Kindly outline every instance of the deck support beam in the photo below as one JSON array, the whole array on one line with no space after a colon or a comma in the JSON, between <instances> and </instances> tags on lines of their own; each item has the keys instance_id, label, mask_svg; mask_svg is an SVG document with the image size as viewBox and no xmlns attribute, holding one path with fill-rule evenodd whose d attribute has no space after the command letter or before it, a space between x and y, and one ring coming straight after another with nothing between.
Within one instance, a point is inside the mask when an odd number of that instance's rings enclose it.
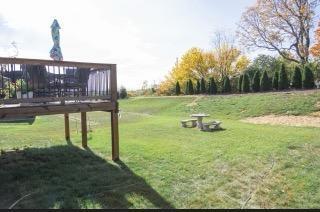
<instances>
[{"instance_id":1,"label":"deck support beam","mask_svg":"<svg viewBox=\"0 0 320 212\"><path fill-rule=\"evenodd\" d=\"M66 141L70 141L70 134L69 119L69 114L67 113L64 114L65 128L65 137Z\"/></svg>"},{"instance_id":2,"label":"deck support beam","mask_svg":"<svg viewBox=\"0 0 320 212\"><path fill-rule=\"evenodd\" d=\"M111 125L112 143L112 160L115 161L119 160L119 137L118 120L118 112L116 111L112 111L111 114Z\"/></svg>"},{"instance_id":3,"label":"deck support beam","mask_svg":"<svg viewBox=\"0 0 320 212\"><path fill-rule=\"evenodd\" d=\"M117 86L117 66L115 65L111 65L110 79L111 85L110 84L111 90L111 102L113 102L115 103L115 107L112 111L111 109L111 124L112 144L112 159L113 161L117 161L120 160L119 153L119 137L118 120L118 116L119 108L117 100L118 99Z\"/></svg>"},{"instance_id":4,"label":"deck support beam","mask_svg":"<svg viewBox=\"0 0 320 212\"><path fill-rule=\"evenodd\" d=\"M81 112L81 127L82 131L81 129L82 135L82 146L83 148L87 148L87 116L86 112Z\"/></svg>"}]
</instances>

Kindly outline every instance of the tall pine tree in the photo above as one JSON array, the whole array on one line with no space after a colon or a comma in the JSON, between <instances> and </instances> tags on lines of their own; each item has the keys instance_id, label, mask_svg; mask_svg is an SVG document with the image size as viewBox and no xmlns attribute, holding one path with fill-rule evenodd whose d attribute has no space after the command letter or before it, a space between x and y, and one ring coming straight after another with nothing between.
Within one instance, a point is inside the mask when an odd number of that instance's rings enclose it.
<instances>
[{"instance_id":1,"label":"tall pine tree","mask_svg":"<svg viewBox=\"0 0 320 212\"><path fill-rule=\"evenodd\" d=\"M314 80L314 76L312 71L309 66L306 66L304 71L303 78L303 88L308 89L313 89L315 85Z\"/></svg>"},{"instance_id":2,"label":"tall pine tree","mask_svg":"<svg viewBox=\"0 0 320 212\"><path fill-rule=\"evenodd\" d=\"M211 95L217 94L217 86L213 77L211 77L209 83L209 88L208 93Z\"/></svg>"},{"instance_id":3,"label":"tall pine tree","mask_svg":"<svg viewBox=\"0 0 320 212\"><path fill-rule=\"evenodd\" d=\"M223 93L231 93L231 85L230 80L228 76L227 75L224 79L223 86Z\"/></svg>"},{"instance_id":4,"label":"tall pine tree","mask_svg":"<svg viewBox=\"0 0 320 212\"><path fill-rule=\"evenodd\" d=\"M242 85L243 79L243 75L240 75L238 82L238 88L237 88L239 93L243 92L242 91Z\"/></svg>"},{"instance_id":5,"label":"tall pine tree","mask_svg":"<svg viewBox=\"0 0 320 212\"><path fill-rule=\"evenodd\" d=\"M262 78L261 76L260 87L261 91L267 91L271 90L271 85L270 80L268 76L266 69L263 73Z\"/></svg>"},{"instance_id":6,"label":"tall pine tree","mask_svg":"<svg viewBox=\"0 0 320 212\"><path fill-rule=\"evenodd\" d=\"M200 94L201 87L200 82L198 79L197 82L196 87L195 94Z\"/></svg>"},{"instance_id":7,"label":"tall pine tree","mask_svg":"<svg viewBox=\"0 0 320 212\"><path fill-rule=\"evenodd\" d=\"M181 94L181 90L180 86L179 81L176 82L175 93L177 96Z\"/></svg>"},{"instance_id":8,"label":"tall pine tree","mask_svg":"<svg viewBox=\"0 0 320 212\"><path fill-rule=\"evenodd\" d=\"M206 83L204 78L202 78L201 81L200 85L201 85L200 93L203 94L207 93L206 92Z\"/></svg>"},{"instance_id":9,"label":"tall pine tree","mask_svg":"<svg viewBox=\"0 0 320 212\"><path fill-rule=\"evenodd\" d=\"M275 71L274 74L272 81L272 87L274 90L278 90L279 88L279 72L277 71Z\"/></svg>"},{"instance_id":10,"label":"tall pine tree","mask_svg":"<svg viewBox=\"0 0 320 212\"><path fill-rule=\"evenodd\" d=\"M185 95L189 95L189 81L187 81L185 89Z\"/></svg>"},{"instance_id":11,"label":"tall pine tree","mask_svg":"<svg viewBox=\"0 0 320 212\"><path fill-rule=\"evenodd\" d=\"M188 84L189 88L189 95L194 95L194 88L192 80L190 79Z\"/></svg>"},{"instance_id":12,"label":"tall pine tree","mask_svg":"<svg viewBox=\"0 0 320 212\"><path fill-rule=\"evenodd\" d=\"M243 93L247 93L250 92L250 80L248 74L244 74L242 84L242 89L241 89Z\"/></svg>"},{"instance_id":13,"label":"tall pine tree","mask_svg":"<svg viewBox=\"0 0 320 212\"><path fill-rule=\"evenodd\" d=\"M292 80L292 87L296 89L301 89L302 87L302 76L300 68L297 66L296 65L294 72Z\"/></svg>"},{"instance_id":14,"label":"tall pine tree","mask_svg":"<svg viewBox=\"0 0 320 212\"><path fill-rule=\"evenodd\" d=\"M285 66L286 65L282 64L281 69L279 75L279 85L278 83L279 90L285 90L289 88L289 82Z\"/></svg>"},{"instance_id":15,"label":"tall pine tree","mask_svg":"<svg viewBox=\"0 0 320 212\"><path fill-rule=\"evenodd\" d=\"M259 92L260 90L260 77L261 79L260 75L260 71L258 70L257 70L254 75L252 83L252 88L253 92Z\"/></svg>"}]
</instances>

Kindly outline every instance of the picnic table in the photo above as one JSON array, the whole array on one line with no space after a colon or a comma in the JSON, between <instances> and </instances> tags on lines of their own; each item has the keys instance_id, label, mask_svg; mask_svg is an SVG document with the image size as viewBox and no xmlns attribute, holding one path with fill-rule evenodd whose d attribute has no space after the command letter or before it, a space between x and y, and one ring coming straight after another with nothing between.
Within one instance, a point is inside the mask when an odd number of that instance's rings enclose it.
<instances>
[{"instance_id":1,"label":"picnic table","mask_svg":"<svg viewBox=\"0 0 320 212\"><path fill-rule=\"evenodd\" d=\"M206 114L191 114L193 115L189 115L193 118L197 118L197 127L200 129L204 128L203 127L203 121L202 123L203 119L203 118L208 117L210 117L210 115Z\"/></svg>"}]
</instances>

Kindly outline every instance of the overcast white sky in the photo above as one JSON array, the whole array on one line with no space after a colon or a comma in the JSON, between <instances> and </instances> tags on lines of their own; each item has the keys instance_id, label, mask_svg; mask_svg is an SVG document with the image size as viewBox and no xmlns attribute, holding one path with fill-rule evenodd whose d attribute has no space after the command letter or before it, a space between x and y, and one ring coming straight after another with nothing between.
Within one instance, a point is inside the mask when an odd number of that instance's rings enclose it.
<instances>
[{"instance_id":1,"label":"overcast white sky","mask_svg":"<svg viewBox=\"0 0 320 212\"><path fill-rule=\"evenodd\" d=\"M161 81L170 70L177 58L181 56L185 51L194 46L208 50L211 46L211 38L214 31L219 30L234 31L241 15L245 8L250 5L256 0L131 0L57 0L53 1L45 0L0 0L0 56L10 56L10 42L15 41L19 48L19 57L49 59L49 52L52 46L50 26L54 18L58 20L61 27L61 46L64 59L88 62L117 63L119 86L123 85L129 89L140 88L144 80L148 80L149 84Z\"/></svg>"}]
</instances>

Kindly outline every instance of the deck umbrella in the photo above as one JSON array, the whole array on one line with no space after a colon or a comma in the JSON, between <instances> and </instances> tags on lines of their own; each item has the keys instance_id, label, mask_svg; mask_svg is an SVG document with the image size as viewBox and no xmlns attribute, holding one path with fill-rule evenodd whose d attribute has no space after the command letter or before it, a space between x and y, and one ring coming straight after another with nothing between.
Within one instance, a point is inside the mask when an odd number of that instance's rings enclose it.
<instances>
[{"instance_id":1,"label":"deck umbrella","mask_svg":"<svg viewBox=\"0 0 320 212\"><path fill-rule=\"evenodd\" d=\"M58 61L62 61L63 59L63 58L60 46L60 35L59 30L61 29L59 24L57 20L55 18L51 26L51 32L52 38L54 45L50 52L50 56L53 60Z\"/></svg>"}]
</instances>

